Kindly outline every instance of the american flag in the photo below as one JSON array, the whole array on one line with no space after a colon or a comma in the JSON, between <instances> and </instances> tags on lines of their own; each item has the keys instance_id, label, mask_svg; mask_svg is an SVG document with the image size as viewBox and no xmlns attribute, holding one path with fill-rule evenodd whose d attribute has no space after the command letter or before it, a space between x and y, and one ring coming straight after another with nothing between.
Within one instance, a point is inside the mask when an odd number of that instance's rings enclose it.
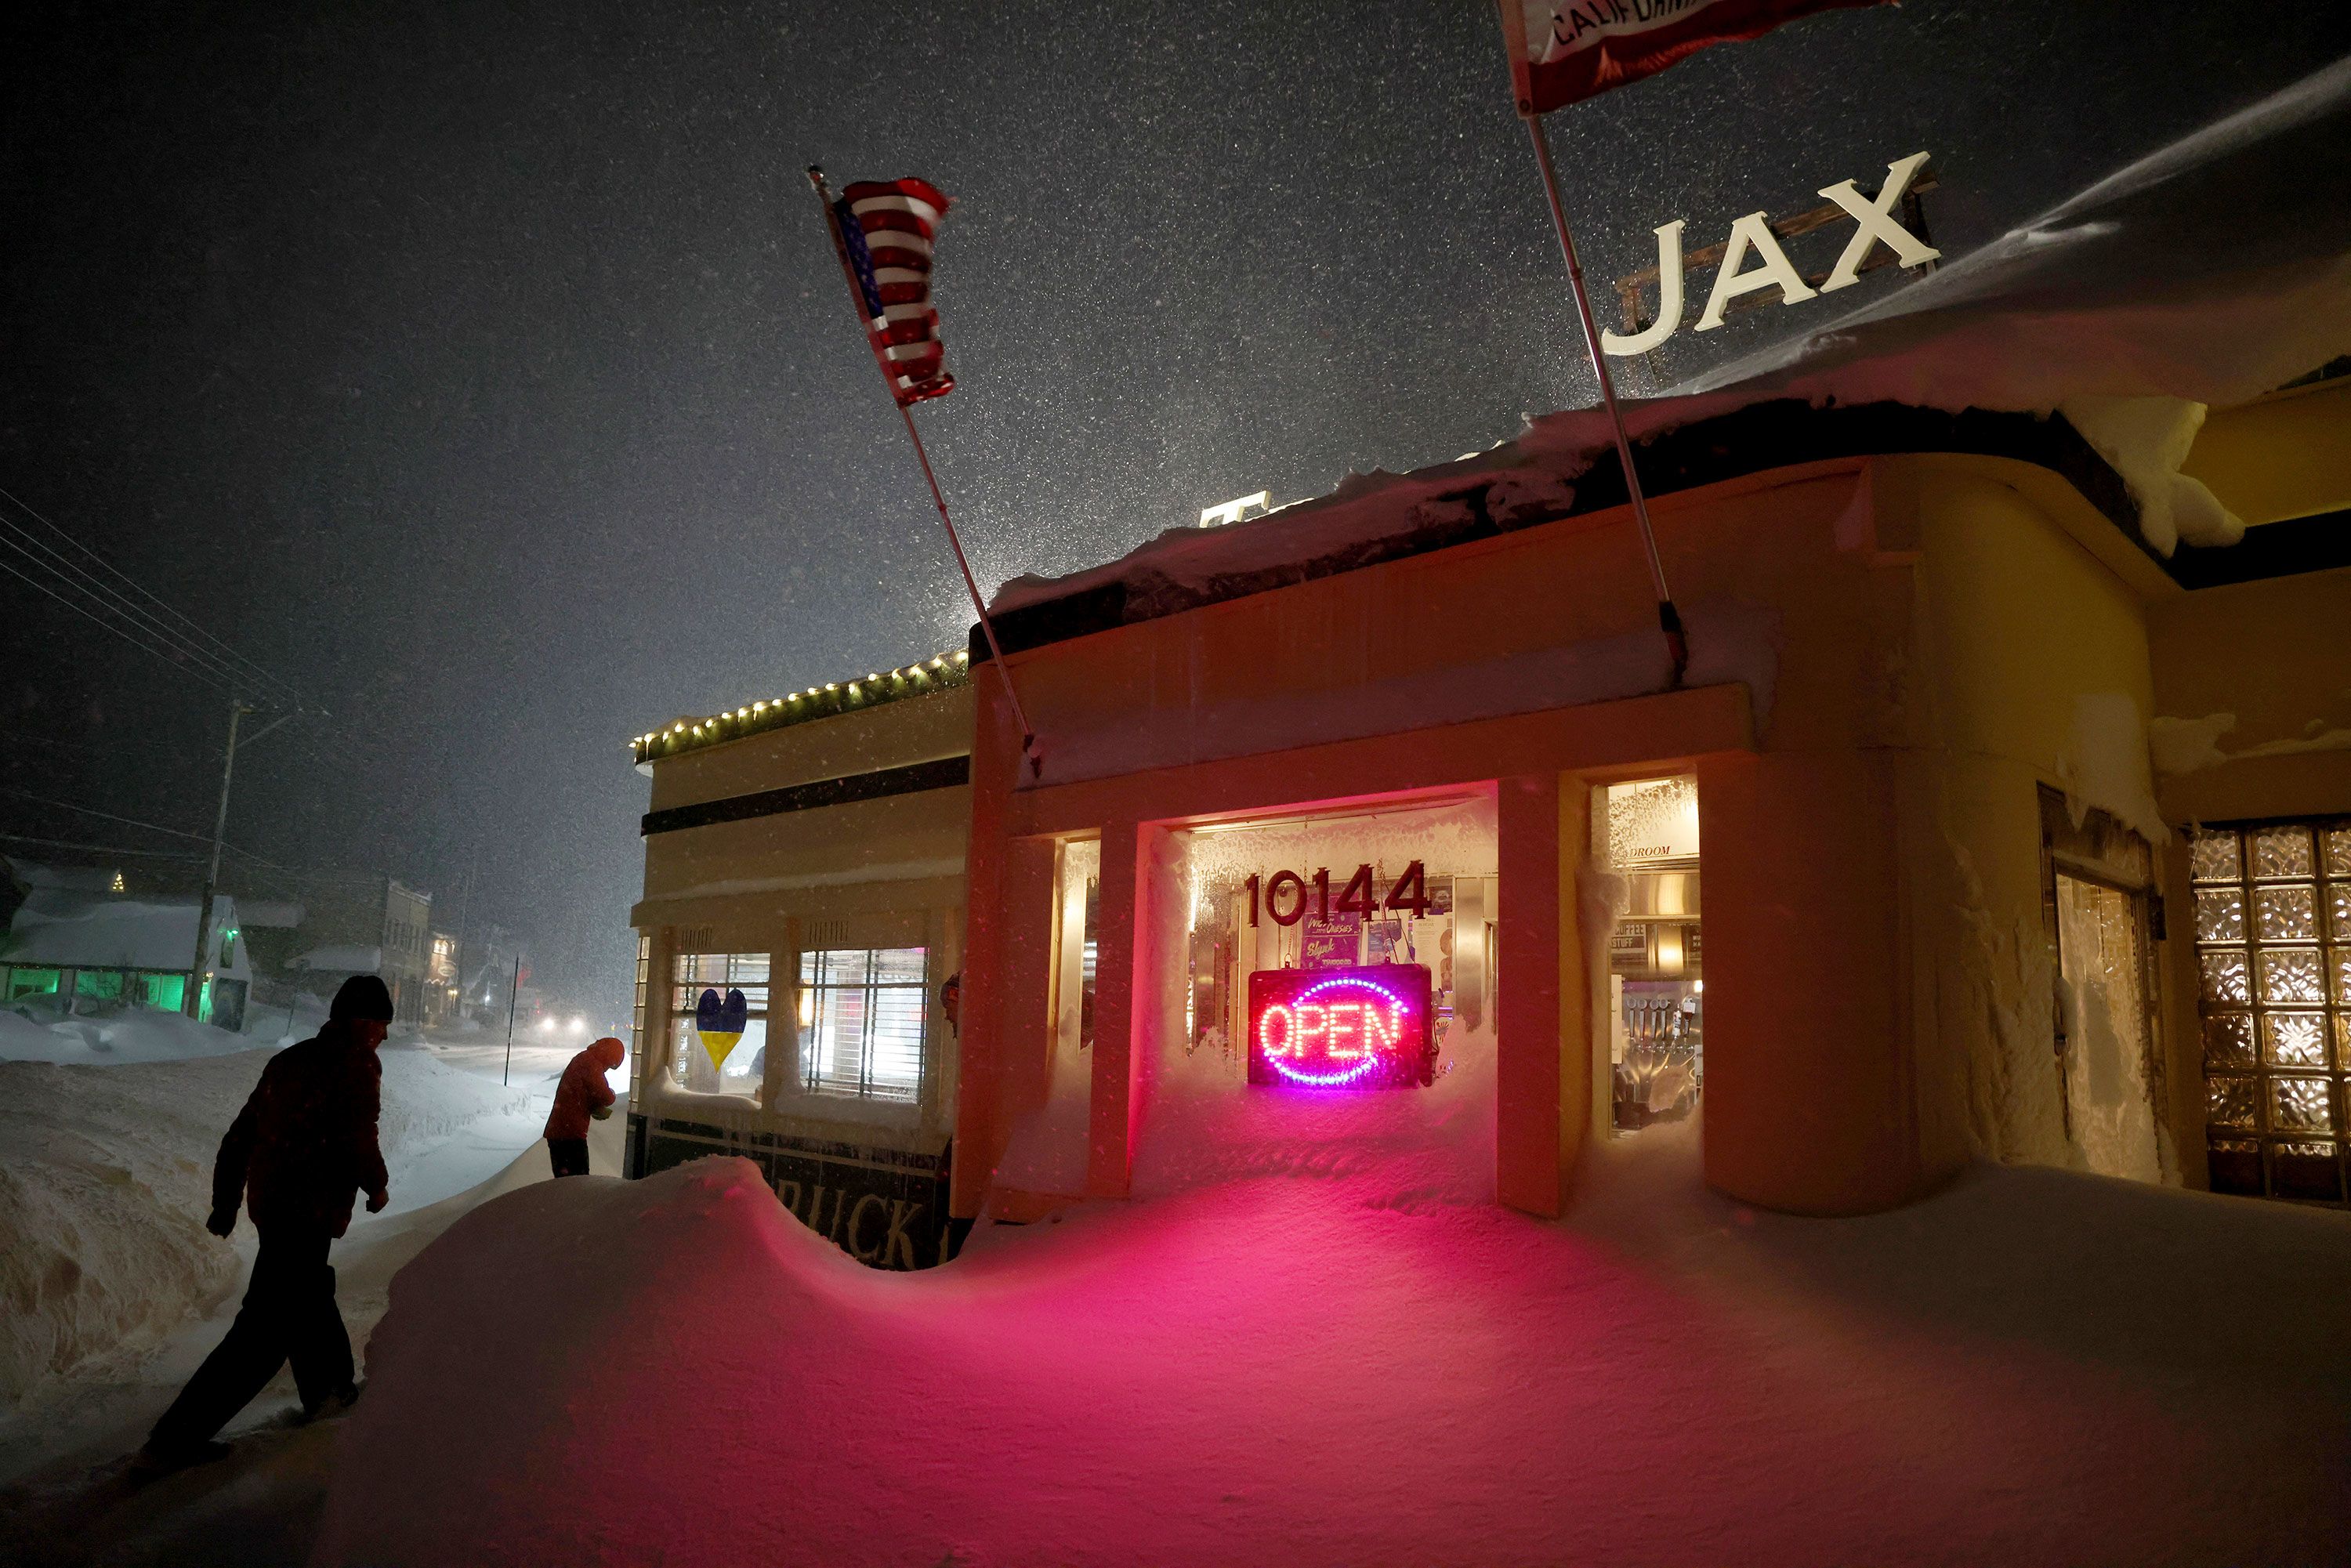
<instances>
[{"instance_id":1,"label":"american flag","mask_svg":"<svg viewBox=\"0 0 2351 1568\"><path fill-rule=\"evenodd\" d=\"M894 397L901 407L951 392L956 383L945 368L938 314L931 304L930 282L935 231L951 201L925 180L909 179L850 183L830 205L834 231L857 305L865 319L870 340Z\"/></svg>"}]
</instances>

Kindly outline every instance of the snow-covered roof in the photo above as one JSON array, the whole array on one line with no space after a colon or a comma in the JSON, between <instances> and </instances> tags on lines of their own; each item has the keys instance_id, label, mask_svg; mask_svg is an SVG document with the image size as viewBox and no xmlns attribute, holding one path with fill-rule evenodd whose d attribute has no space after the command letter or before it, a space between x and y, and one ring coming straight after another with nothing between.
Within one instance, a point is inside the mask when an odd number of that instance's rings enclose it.
<instances>
[{"instance_id":1,"label":"snow-covered roof","mask_svg":"<svg viewBox=\"0 0 2351 1568\"><path fill-rule=\"evenodd\" d=\"M969 684L968 653L957 650L900 668L759 701L705 717L680 717L665 727L632 738L630 743L633 759L640 767L667 757L772 729L868 708Z\"/></svg>"},{"instance_id":2,"label":"snow-covered roof","mask_svg":"<svg viewBox=\"0 0 2351 1568\"><path fill-rule=\"evenodd\" d=\"M36 888L14 915L5 943L0 943L0 958L13 964L186 972L191 967L199 909L196 899L157 899L111 895L66 888ZM234 904L225 896L215 900L215 927L234 928L236 918Z\"/></svg>"},{"instance_id":3,"label":"snow-covered roof","mask_svg":"<svg viewBox=\"0 0 2351 1568\"><path fill-rule=\"evenodd\" d=\"M1871 415L1904 434L1907 414L1940 413L1944 423L1908 421L1930 449L2007 451L2043 444L2076 481L2116 492L2120 526L2161 557L2178 542L2224 544L2242 529L2199 484L2176 473L2206 405L2244 402L2351 351L2351 59L2117 171L2039 218L1873 304L1686 383L1668 395L1624 404L1647 487L1659 494L1725 475L1659 473L1660 444L1676 431L1714 430L1734 415L1772 423L1771 410L1821 413L1852 434L1852 414ZM1623 501L1607 416L1593 407L1543 416L1487 452L1406 474L1349 475L1331 495L1221 528L1173 528L1113 562L1058 579L1015 578L994 599L998 613L1030 622L1006 641L1018 647ZM2108 471L2084 476L2070 456L2087 446ZM1119 601L1088 614L1088 599Z\"/></svg>"}]
</instances>

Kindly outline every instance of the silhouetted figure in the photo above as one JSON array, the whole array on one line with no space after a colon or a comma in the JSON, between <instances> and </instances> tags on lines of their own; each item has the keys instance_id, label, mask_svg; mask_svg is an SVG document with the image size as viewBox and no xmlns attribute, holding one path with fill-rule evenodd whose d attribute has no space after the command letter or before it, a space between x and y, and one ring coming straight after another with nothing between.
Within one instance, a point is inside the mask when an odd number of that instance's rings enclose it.
<instances>
[{"instance_id":1,"label":"silhouetted figure","mask_svg":"<svg viewBox=\"0 0 2351 1568\"><path fill-rule=\"evenodd\" d=\"M545 1132L554 1177L590 1174L587 1140L590 1119L607 1119L617 1098L605 1075L622 1064L626 1049L619 1039L605 1036L593 1042L572 1059L562 1074Z\"/></svg>"},{"instance_id":2,"label":"silhouetted figure","mask_svg":"<svg viewBox=\"0 0 2351 1568\"><path fill-rule=\"evenodd\" d=\"M336 1274L327 1261L330 1243L349 1228L355 1192L365 1191L369 1213L380 1211L388 1201L387 1175L377 1140L382 1070L377 1054L394 1011L385 983L372 975L353 977L340 988L319 1034L277 1052L225 1137L216 1160L209 1229L225 1239L234 1231L241 1194L259 1235L259 1250L246 1296L227 1334L155 1426L140 1458L147 1464L170 1468L225 1451L212 1438L290 1360L306 1416L357 1397L350 1345L335 1299Z\"/></svg>"}]
</instances>

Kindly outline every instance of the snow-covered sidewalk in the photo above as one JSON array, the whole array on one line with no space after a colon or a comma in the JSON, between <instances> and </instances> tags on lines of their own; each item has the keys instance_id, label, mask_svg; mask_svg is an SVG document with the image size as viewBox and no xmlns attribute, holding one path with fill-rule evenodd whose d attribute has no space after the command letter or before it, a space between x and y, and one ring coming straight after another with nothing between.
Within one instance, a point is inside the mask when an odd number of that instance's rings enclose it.
<instances>
[{"instance_id":1,"label":"snow-covered sidewalk","mask_svg":"<svg viewBox=\"0 0 2351 1568\"><path fill-rule=\"evenodd\" d=\"M439 1563L462 1554L495 1563L864 1563L2258 1562L2340 1560L2351 1537L2351 1218L2036 1169L1978 1169L1929 1202L1867 1220L1804 1220L1750 1211L1702 1190L1691 1138L1660 1133L1587 1166L1576 1211L1562 1224L1402 1196L1374 1176L1257 1177L1077 1214L1061 1224L981 1231L962 1260L923 1276L868 1272L791 1219L745 1161L708 1160L632 1185L598 1179L536 1186L475 1209L401 1274L370 1354L370 1391L348 1424L316 1550L321 1563Z\"/></svg>"}]
</instances>

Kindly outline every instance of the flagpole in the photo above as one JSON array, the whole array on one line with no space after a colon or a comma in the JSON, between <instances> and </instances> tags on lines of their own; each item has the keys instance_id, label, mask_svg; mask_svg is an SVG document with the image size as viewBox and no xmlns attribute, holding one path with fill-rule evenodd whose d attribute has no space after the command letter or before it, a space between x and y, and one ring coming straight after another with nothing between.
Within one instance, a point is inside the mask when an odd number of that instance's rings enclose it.
<instances>
[{"instance_id":1,"label":"flagpole","mask_svg":"<svg viewBox=\"0 0 2351 1568\"><path fill-rule=\"evenodd\" d=\"M956 529L907 403L900 399L891 380L892 369L869 321L868 339L907 433L939 514L991 655L1022 736L1022 748L1034 777L1041 777L1041 754L1037 748L1035 732L1026 716L991 617L981 596ZM810 165L806 172L825 218L826 227L853 300L860 298L859 284L847 250L833 219L831 194L820 165Z\"/></svg>"},{"instance_id":2,"label":"flagpole","mask_svg":"<svg viewBox=\"0 0 2351 1568\"><path fill-rule=\"evenodd\" d=\"M1614 438L1656 597L1658 622L1670 655L1673 686L1681 686L1689 663L1686 633L1667 585L1656 538L1578 257L1565 214L1541 116L1529 111L1521 114L1528 128L1568 271L1586 346L1613 431Z\"/></svg>"},{"instance_id":3,"label":"flagpole","mask_svg":"<svg viewBox=\"0 0 2351 1568\"><path fill-rule=\"evenodd\" d=\"M1041 757L1035 748L1035 734L1024 713L991 618L981 598L965 552L907 404L899 404L899 412L942 520L987 644L1022 734L1022 748L1030 762L1032 776L1041 776Z\"/></svg>"}]
</instances>

